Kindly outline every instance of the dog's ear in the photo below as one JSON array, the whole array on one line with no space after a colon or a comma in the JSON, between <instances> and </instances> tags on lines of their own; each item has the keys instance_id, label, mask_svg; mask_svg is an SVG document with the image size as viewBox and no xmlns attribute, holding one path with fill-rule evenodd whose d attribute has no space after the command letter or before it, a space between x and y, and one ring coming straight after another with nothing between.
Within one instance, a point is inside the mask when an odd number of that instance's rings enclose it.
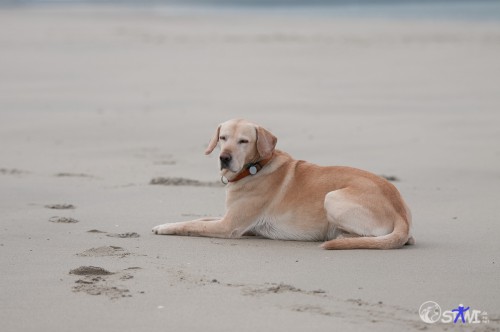
<instances>
[{"instance_id":1,"label":"dog's ear","mask_svg":"<svg viewBox=\"0 0 500 332\"><path fill-rule=\"evenodd\" d=\"M271 132L259 126L256 128L257 132L257 150L261 158L265 159L271 156L274 150L277 143L277 139Z\"/></svg>"},{"instance_id":2,"label":"dog's ear","mask_svg":"<svg viewBox=\"0 0 500 332\"><path fill-rule=\"evenodd\" d=\"M221 125L219 125L214 135L210 141L208 146L205 151L205 154L208 155L214 150L217 145L218 141L219 141L219 137Z\"/></svg>"}]
</instances>

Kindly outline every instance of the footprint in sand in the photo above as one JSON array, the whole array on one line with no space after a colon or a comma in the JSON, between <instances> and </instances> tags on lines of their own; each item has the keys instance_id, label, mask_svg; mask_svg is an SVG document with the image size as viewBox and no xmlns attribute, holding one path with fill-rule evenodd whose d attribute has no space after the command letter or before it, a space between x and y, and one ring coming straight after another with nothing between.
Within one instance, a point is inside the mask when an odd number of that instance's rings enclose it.
<instances>
[{"instance_id":1,"label":"footprint in sand","mask_svg":"<svg viewBox=\"0 0 500 332\"><path fill-rule=\"evenodd\" d=\"M113 273L106 270L104 268L91 266L82 266L75 269L70 270L69 274L84 276L96 276L96 275L100 276L105 275L109 275L113 274Z\"/></svg>"},{"instance_id":2,"label":"footprint in sand","mask_svg":"<svg viewBox=\"0 0 500 332\"><path fill-rule=\"evenodd\" d=\"M128 232L126 233L112 233L105 235L109 237L124 238L137 238L141 236L137 233L135 232Z\"/></svg>"},{"instance_id":3,"label":"footprint in sand","mask_svg":"<svg viewBox=\"0 0 500 332\"><path fill-rule=\"evenodd\" d=\"M67 204L63 203L64 204L49 204L45 205L45 208L52 209L64 210L65 209L73 209L77 208L75 206L71 204Z\"/></svg>"},{"instance_id":4,"label":"footprint in sand","mask_svg":"<svg viewBox=\"0 0 500 332\"><path fill-rule=\"evenodd\" d=\"M103 234L104 234L108 232L97 230L98 229L93 229L86 232L88 233Z\"/></svg>"},{"instance_id":5,"label":"footprint in sand","mask_svg":"<svg viewBox=\"0 0 500 332\"><path fill-rule=\"evenodd\" d=\"M206 187L223 187L223 185L220 181L212 182L207 182L196 180L184 178L179 178L173 177L175 178L165 177L156 177L158 178L153 178L150 182L151 185L155 185L176 186L183 186Z\"/></svg>"},{"instance_id":6,"label":"footprint in sand","mask_svg":"<svg viewBox=\"0 0 500 332\"><path fill-rule=\"evenodd\" d=\"M75 173L65 172L55 173L56 178L57 177L69 177L86 178L96 178L92 175L91 175L83 173Z\"/></svg>"},{"instance_id":7,"label":"footprint in sand","mask_svg":"<svg viewBox=\"0 0 500 332\"><path fill-rule=\"evenodd\" d=\"M127 256L131 254L124 249L124 248L116 246L101 246L103 247L92 248L84 251L75 255L85 257L100 257L113 256L117 256L121 258L122 258Z\"/></svg>"},{"instance_id":8,"label":"footprint in sand","mask_svg":"<svg viewBox=\"0 0 500 332\"><path fill-rule=\"evenodd\" d=\"M135 232L117 233L109 233L107 234L107 232L98 230L97 229L93 229L86 232L89 232L87 233L102 234L106 234L106 236L110 237L121 238L137 238L141 236L139 234Z\"/></svg>"},{"instance_id":9,"label":"footprint in sand","mask_svg":"<svg viewBox=\"0 0 500 332\"><path fill-rule=\"evenodd\" d=\"M115 299L128 297L132 297L130 290L121 285L117 285L118 282L128 280L134 278L131 274L125 271L130 271L140 269L136 267L117 272L111 272L101 267L89 266L81 266L77 268L70 270L69 274L84 277L75 281L76 285L72 288L74 293L81 292L91 295L105 295L111 299ZM139 292L140 294L144 294L144 292Z\"/></svg>"},{"instance_id":10,"label":"footprint in sand","mask_svg":"<svg viewBox=\"0 0 500 332\"><path fill-rule=\"evenodd\" d=\"M393 182L397 182L401 180L396 176L392 175L378 175L381 177L387 180L388 181Z\"/></svg>"},{"instance_id":11,"label":"footprint in sand","mask_svg":"<svg viewBox=\"0 0 500 332\"><path fill-rule=\"evenodd\" d=\"M74 223L78 223L79 221L73 218L68 217L64 217L54 216L49 219L49 222L58 223L64 223L69 224Z\"/></svg>"},{"instance_id":12,"label":"footprint in sand","mask_svg":"<svg viewBox=\"0 0 500 332\"><path fill-rule=\"evenodd\" d=\"M20 175L29 173L29 172L22 170L16 169L0 168L0 174L7 175Z\"/></svg>"}]
</instances>

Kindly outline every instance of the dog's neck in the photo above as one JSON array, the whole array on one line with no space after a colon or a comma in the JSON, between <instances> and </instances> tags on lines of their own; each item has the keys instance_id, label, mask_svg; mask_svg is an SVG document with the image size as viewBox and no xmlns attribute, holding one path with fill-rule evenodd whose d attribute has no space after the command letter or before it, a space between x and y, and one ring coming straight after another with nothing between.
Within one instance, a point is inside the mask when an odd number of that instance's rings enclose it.
<instances>
[{"instance_id":1,"label":"dog's neck","mask_svg":"<svg viewBox=\"0 0 500 332\"><path fill-rule=\"evenodd\" d=\"M250 163L246 165L245 166L243 170L235 177L230 180L226 179L227 182L230 183L236 182L248 176L257 174L266 164L268 164L273 157L273 153L269 158L264 159L254 163Z\"/></svg>"}]
</instances>

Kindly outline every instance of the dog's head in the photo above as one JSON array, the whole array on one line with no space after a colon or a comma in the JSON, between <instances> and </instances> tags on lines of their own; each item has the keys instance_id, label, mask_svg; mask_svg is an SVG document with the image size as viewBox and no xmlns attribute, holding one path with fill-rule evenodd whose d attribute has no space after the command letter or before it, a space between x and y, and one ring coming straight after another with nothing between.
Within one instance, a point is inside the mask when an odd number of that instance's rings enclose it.
<instances>
[{"instance_id":1,"label":"dog's head","mask_svg":"<svg viewBox=\"0 0 500 332\"><path fill-rule=\"evenodd\" d=\"M245 166L251 163L255 163L271 157L278 139L267 130L257 125L244 120L230 120L219 125L204 154L210 154L214 150L218 143L220 143L220 155L219 155L221 174L229 179L233 178L236 174L242 171Z\"/></svg>"}]
</instances>

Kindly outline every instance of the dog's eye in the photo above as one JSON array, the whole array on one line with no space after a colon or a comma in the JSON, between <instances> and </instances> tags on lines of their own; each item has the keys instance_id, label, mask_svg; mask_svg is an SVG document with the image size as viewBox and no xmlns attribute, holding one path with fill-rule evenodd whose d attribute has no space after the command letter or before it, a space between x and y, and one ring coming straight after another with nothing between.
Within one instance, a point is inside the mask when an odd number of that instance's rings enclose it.
<instances>
[{"instance_id":1,"label":"dog's eye","mask_svg":"<svg viewBox=\"0 0 500 332\"><path fill-rule=\"evenodd\" d=\"M223 141L226 141L226 136L220 136L219 139Z\"/></svg>"},{"instance_id":2,"label":"dog's eye","mask_svg":"<svg viewBox=\"0 0 500 332\"><path fill-rule=\"evenodd\" d=\"M245 144L249 142L248 140L244 139L240 139L238 143L241 144Z\"/></svg>"}]
</instances>

